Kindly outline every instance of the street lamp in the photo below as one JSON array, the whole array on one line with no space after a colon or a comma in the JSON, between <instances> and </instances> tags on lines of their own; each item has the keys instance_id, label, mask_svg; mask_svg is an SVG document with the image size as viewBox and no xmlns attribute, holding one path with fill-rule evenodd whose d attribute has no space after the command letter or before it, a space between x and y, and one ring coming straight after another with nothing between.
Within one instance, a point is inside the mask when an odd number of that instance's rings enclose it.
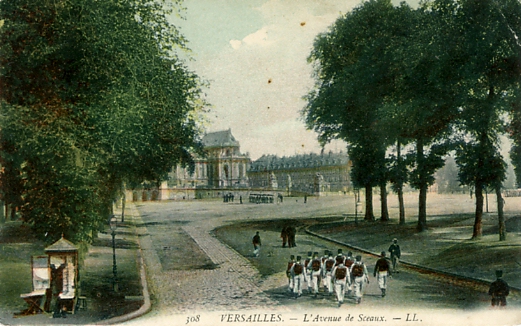
<instances>
[{"instance_id":1,"label":"street lamp","mask_svg":"<svg viewBox=\"0 0 521 326\"><path fill-rule=\"evenodd\" d=\"M115 237L115 232L117 228L117 220L116 216L112 215L109 221L110 229L111 229L113 253L113 288L114 292L118 292L117 268L116 259Z\"/></svg>"}]
</instances>

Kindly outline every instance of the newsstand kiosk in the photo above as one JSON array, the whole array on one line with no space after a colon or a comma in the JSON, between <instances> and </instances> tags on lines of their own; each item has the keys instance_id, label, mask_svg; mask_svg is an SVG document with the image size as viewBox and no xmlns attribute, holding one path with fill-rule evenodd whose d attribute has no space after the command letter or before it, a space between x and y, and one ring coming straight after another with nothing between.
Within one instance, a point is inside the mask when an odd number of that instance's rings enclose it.
<instances>
[{"instance_id":1,"label":"newsstand kiosk","mask_svg":"<svg viewBox=\"0 0 521 326\"><path fill-rule=\"evenodd\" d=\"M46 256L35 256L31 258L32 283L33 287L32 292L20 295L27 303L29 307L18 315L26 315L51 311L57 314L74 313L78 296L78 250L76 246L62 236L62 238L45 249Z\"/></svg>"},{"instance_id":2,"label":"newsstand kiosk","mask_svg":"<svg viewBox=\"0 0 521 326\"><path fill-rule=\"evenodd\" d=\"M49 263L51 279L50 285L51 301L55 306L51 305L50 309L58 310L63 313L74 313L77 299L78 265L78 250L76 246L62 236L62 238L45 249L45 253L49 256Z\"/></svg>"}]
</instances>

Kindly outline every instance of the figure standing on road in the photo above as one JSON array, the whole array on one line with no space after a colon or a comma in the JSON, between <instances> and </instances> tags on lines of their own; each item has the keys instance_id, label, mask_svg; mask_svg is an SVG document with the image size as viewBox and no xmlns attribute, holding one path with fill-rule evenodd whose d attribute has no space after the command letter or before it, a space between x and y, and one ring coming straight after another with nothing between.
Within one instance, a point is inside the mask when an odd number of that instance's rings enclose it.
<instances>
[{"instance_id":1,"label":"figure standing on road","mask_svg":"<svg viewBox=\"0 0 521 326\"><path fill-rule=\"evenodd\" d=\"M258 257L259 255L260 250L261 246L261 239L259 233L259 231L257 231L255 236L253 237L252 241L254 248L254 249L253 253L255 257Z\"/></svg>"},{"instance_id":2,"label":"figure standing on road","mask_svg":"<svg viewBox=\"0 0 521 326\"><path fill-rule=\"evenodd\" d=\"M393 240L393 241L388 250L390 253L390 257L392 262L392 266L393 272L398 273L397 270L397 268L398 262L401 256L400 246L398 245L398 241L395 237Z\"/></svg>"},{"instance_id":3,"label":"figure standing on road","mask_svg":"<svg viewBox=\"0 0 521 326\"><path fill-rule=\"evenodd\" d=\"M374 270L373 274L375 278L377 277L379 287L381 291L382 295L383 298L384 296L385 298L387 285L388 277L391 277L390 265L385 256L387 252L383 251L381 252L381 256L377 261Z\"/></svg>"},{"instance_id":4,"label":"figure standing on road","mask_svg":"<svg viewBox=\"0 0 521 326\"><path fill-rule=\"evenodd\" d=\"M290 270L290 273L293 280L293 292L295 299L301 296L302 292L302 285L304 280L304 276L305 270L303 265L301 261L301 256L297 256L296 262L295 262Z\"/></svg>"},{"instance_id":5,"label":"figure standing on road","mask_svg":"<svg viewBox=\"0 0 521 326\"><path fill-rule=\"evenodd\" d=\"M290 248L295 247L296 247L295 236L296 238L296 229L294 226L290 226L287 228L288 236L288 245Z\"/></svg>"},{"instance_id":6,"label":"figure standing on road","mask_svg":"<svg viewBox=\"0 0 521 326\"><path fill-rule=\"evenodd\" d=\"M335 266L332 273L332 280L334 284L334 287L337 298L339 308L343 304L345 292L345 288L349 277L349 272L346 266L342 262Z\"/></svg>"},{"instance_id":7,"label":"figure standing on road","mask_svg":"<svg viewBox=\"0 0 521 326\"><path fill-rule=\"evenodd\" d=\"M357 255L354 263L351 267L351 276L354 281L354 288L356 300L356 304L360 304L363 294L364 287L364 283L369 283L368 273L365 264L363 263L360 255Z\"/></svg>"},{"instance_id":8,"label":"figure standing on road","mask_svg":"<svg viewBox=\"0 0 521 326\"><path fill-rule=\"evenodd\" d=\"M286 226L284 226L281 231L281 235L280 235L282 239L282 247L285 248L288 241L288 230L287 232L288 227Z\"/></svg>"},{"instance_id":9,"label":"figure standing on road","mask_svg":"<svg viewBox=\"0 0 521 326\"><path fill-rule=\"evenodd\" d=\"M290 259L287 264L286 274L288 279L288 292L293 292L293 279L291 276L291 272L290 274L291 269L295 263L295 257L294 255L290 255Z\"/></svg>"},{"instance_id":10,"label":"figure standing on road","mask_svg":"<svg viewBox=\"0 0 521 326\"><path fill-rule=\"evenodd\" d=\"M320 258L318 256L318 252L314 252L313 257L313 258L308 266L308 269L311 270L311 283L315 298L318 296L319 281L321 273L322 267L322 262Z\"/></svg>"},{"instance_id":11,"label":"figure standing on road","mask_svg":"<svg viewBox=\"0 0 521 326\"><path fill-rule=\"evenodd\" d=\"M507 306L506 298L509 294L509 285L502 278L502 274L503 274L502 270L497 270L496 275L497 279L491 284L488 292L491 297L491 306Z\"/></svg>"}]
</instances>

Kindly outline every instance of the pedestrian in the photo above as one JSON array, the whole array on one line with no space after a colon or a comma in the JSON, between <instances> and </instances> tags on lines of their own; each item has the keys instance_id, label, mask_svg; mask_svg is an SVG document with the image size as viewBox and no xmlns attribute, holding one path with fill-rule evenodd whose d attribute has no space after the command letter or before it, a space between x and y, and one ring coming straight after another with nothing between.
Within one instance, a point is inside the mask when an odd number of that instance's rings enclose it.
<instances>
[{"instance_id":1,"label":"pedestrian","mask_svg":"<svg viewBox=\"0 0 521 326\"><path fill-rule=\"evenodd\" d=\"M324 266L323 264L323 269L324 269L323 273L325 280L325 289L327 289L328 295L332 295L333 291L332 276L333 269L335 265L335 260L331 251L329 251L328 255L328 259L326 259Z\"/></svg>"},{"instance_id":2,"label":"pedestrian","mask_svg":"<svg viewBox=\"0 0 521 326\"><path fill-rule=\"evenodd\" d=\"M253 237L252 241L254 248L254 249L253 253L255 257L258 257L259 255L260 250L261 246L261 239L259 233L259 231L257 231L255 236Z\"/></svg>"},{"instance_id":3,"label":"pedestrian","mask_svg":"<svg viewBox=\"0 0 521 326\"><path fill-rule=\"evenodd\" d=\"M291 272L290 274L291 269L295 263L295 257L294 255L290 255L290 259L287 264L286 275L288 279L288 292L293 292L293 279L291 276Z\"/></svg>"},{"instance_id":4,"label":"pedestrian","mask_svg":"<svg viewBox=\"0 0 521 326\"><path fill-rule=\"evenodd\" d=\"M305 259L303 264L304 264L305 271L304 276L304 280L307 286L308 293L312 294L312 287L311 272L311 268L307 268L309 267L312 260L312 254L314 254L310 251L309 251L306 259Z\"/></svg>"},{"instance_id":5,"label":"pedestrian","mask_svg":"<svg viewBox=\"0 0 521 326\"><path fill-rule=\"evenodd\" d=\"M369 281L367 269L365 265L362 261L362 257L358 254L354 263L351 267L351 276L353 280L355 295L357 304L360 304L363 294L364 288L364 284L367 283L369 284Z\"/></svg>"},{"instance_id":6,"label":"pedestrian","mask_svg":"<svg viewBox=\"0 0 521 326\"><path fill-rule=\"evenodd\" d=\"M335 258L335 265L345 264L345 260L347 258L343 255L342 250L343 249L338 249L338 252L336 257Z\"/></svg>"},{"instance_id":7,"label":"pedestrian","mask_svg":"<svg viewBox=\"0 0 521 326\"><path fill-rule=\"evenodd\" d=\"M318 287L321 274L322 266L322 262L320 258L318 256L318 252L314 252L312 261L308 264L308 269L311 270L311 286L313 290L315 298L318 296L318 291L319 287Z\"/></svg>"},{"instance_id":8,"label":"pedestrian","mask_svg":"<svg viewBox=\"0 0 521 326\"><path fill-rule=\"evenodd\" d=\"M304 279L304 275L305 271L304 266L301 261L301 256L297 256L296 261L290 270L290 273L293 280L293 294L295 299L301 296L302 292L302 287Z\"/></svg>"},{"instance_id":9,"label":"pedestrian","mask_svg":"<svg viewBox=\"0 0 521 326\"><path fill-rule=\"evenodd\" d=\"M288 244L290 248L292 247L296 247L295 236L296 238L296 228L292 225L288 227Z\"/></svg>"},{"instance_id":10,"label":"pedestrian","mask_svg":"<svg viewBox=\"0 0 521 326\"><path fill-rule=\"evenodd\" d=\"M345 261L344 265L350 270L354 262L354 259L351 251L349 251L345 260ZM351 293L352 289L352 278L350 277L349 276L348 281L346 287L346 289L348 293L348 295Z\"/></svg>"},{"instance_id":11,"label":"pedestrian","mask_svg":"<svg viewBox=\"0 0 521 326\"><path fill-rule=\"evenodd\" d=\"M334 287L337 298L339 308L343 304L345 292L345 288L349 277L349 273L347 268L342 262L335 266L332 273L332 280L334 284Z\"/></svg>"},{"instance_id":12,"label":"pedestrian","mask_svg":"<svg viewBox=\"0 0 521 326\"><path fill-rule=\"evenodd\" d=\"M491 306L507 306L506 298L509 294L509 285L502 278L503 273L502 270L497 270L496 275L497 279L491 284L488 292L491 297Z\"/></svg>"},{"instance_id":13,"label":"pedestrian","mask_svg":"<svg viewBox=\"0 0 521 326\"><path fill-rule=\"evenodd\" d=\"M386 253L387 252L383 251L381 252L381 256L377 261L374 270L373 274L375 278L377 277L379 287L381 291L382 295L382 297L385 297L386 293L388 277L389 279L391 276L391 272L389 263L385 257Z\"/></svg>"},{"instance_id":14,"label":"pedestrian","mask_svg":"<svg viewBox=\"0 0 521 326\"><path fill-rule=\"evenodd\" d=\"M304 203L307 203L307 195L304 195Z\"/></svg>"},{"instance_id":15,"label":"pedestrian","mask_svg":"<svg viewBox=\"0 0 521 326\"><path fill-rule=\"evenodd\" d=\"M288 241L288 228L287 226L283 226L280 237L282 238L282 247L285 248Z\"/></svg>"},{"instance_id":16,"label":"pedestrian","mask_svg":"<svg viewBox=\"0 0 521 326\"><path fill-rule=\"evenodd\" d=\"M401 256L400 246L397 244L398 240L394 237L393 241L388 250L390 253L390 257L392 264L392 269L394 273L398 273L397 268L398 263Z\"/></svg>"},{"instance_id":17,"label":"pedestrian","mask_svg":"<svg viewBox=\"0 0 521 326\"><path fill-rule=\"evenodd\" d=\"M324 250L324 254L321 258L321 273L320 275L323 285L324 288L327 288L327 284L324 272L325 270L325 263L326 261L329 257L329 250Z\"/></svg>"}]
</instances>

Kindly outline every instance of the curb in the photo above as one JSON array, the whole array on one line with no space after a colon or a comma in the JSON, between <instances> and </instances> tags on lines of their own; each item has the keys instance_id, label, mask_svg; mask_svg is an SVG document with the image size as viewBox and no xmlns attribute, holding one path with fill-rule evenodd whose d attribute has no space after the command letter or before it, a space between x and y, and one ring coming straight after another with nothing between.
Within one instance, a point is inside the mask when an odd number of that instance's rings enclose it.
<instances>
[{"instance_id":1,"label":"curb","mask_svg":"<svg viewBox=\"0 0 521 326\"><path fill-rule=\"evenodd\" d=\"M151 307L150 292L149 294L147 279L146 275L146 271L141 244L138 233L136 227L135 231L139 248L137 261L138 260L140 267L140 272L141 284L143 291L144 304L137 310L124 315L119 316L108 319L95 323L97 325L108 325L121 323L141 316L145 314L150 311ZM132 219L135 224L136 215L139 215L137 209L132 202L126 202L128 212L131 205L136 214L132 213Z\"/></svg>"},{"instance_id":2,"label":"curb","mask_svg":"<svg viewBox=\"0 0 521 326\"><path fill-rule=\"evenodd\" d=\"M492 282L486 280L475 278L465 276L435 269L423 266L413 263L400 260L400 265L405 265L409 267L417 270L422 271L444 275L450 277L454 279L472 282L477 283L484 285L490 286ZM378 257L381 255L378 253L372 252L366 249L355 246L338 240L327 237L315 232L309 230L309 227L303 230L309 234L328 241L345 246L364 253L373 256ZM521 288L510 286L510 290L521 292Z\"/></svg>"}]
</instances>

